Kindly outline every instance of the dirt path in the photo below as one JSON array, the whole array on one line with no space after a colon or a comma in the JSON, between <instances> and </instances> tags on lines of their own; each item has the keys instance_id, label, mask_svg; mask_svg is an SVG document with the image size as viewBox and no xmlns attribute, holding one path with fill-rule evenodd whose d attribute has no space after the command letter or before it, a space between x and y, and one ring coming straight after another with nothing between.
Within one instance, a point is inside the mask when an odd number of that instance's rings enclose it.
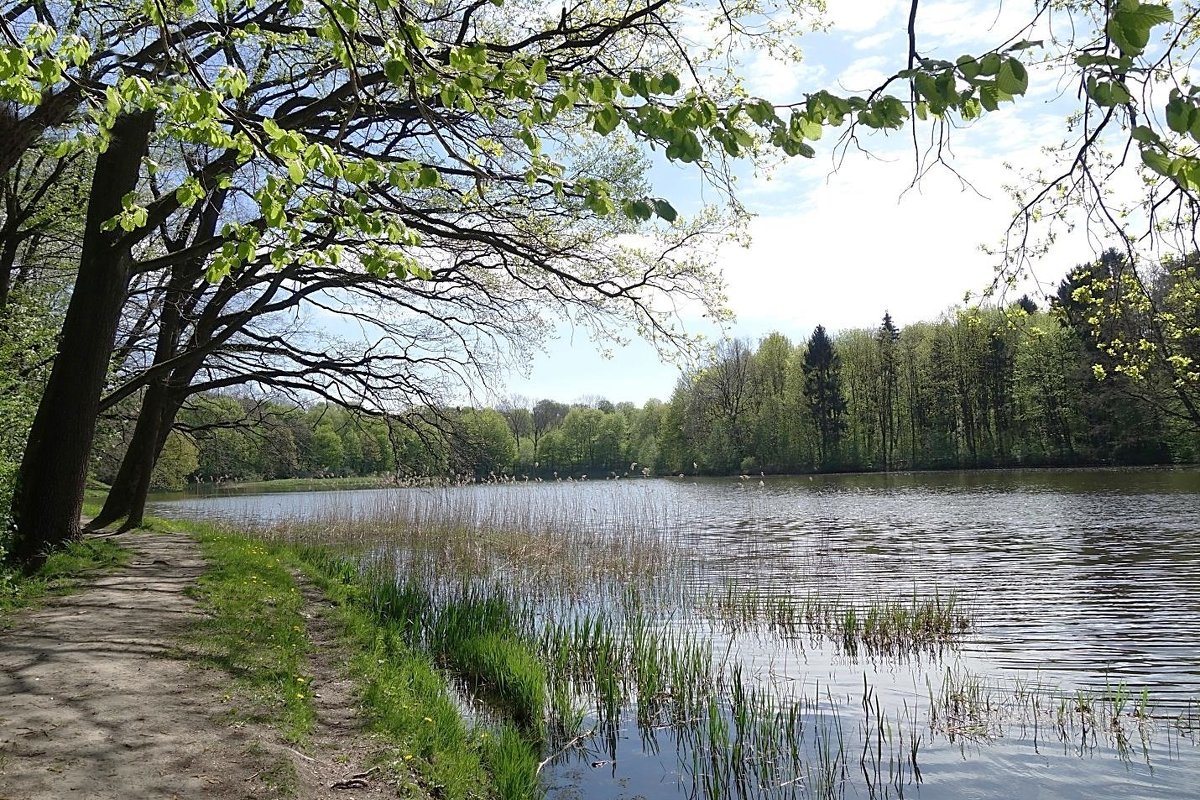
<instances>
[{"instance_id":1,"label":"dirt path","mask_svg":"<svg viewBox=\"0 0 1200 800\"><path fill-rule=\"evenodd\" d=\"M130 533L118 539L135 553L128 568L96 579L85 589L18 616L11 629L0 632L0 800L46 800L62 798L201 798L220 800L290 796L352 798L381 796L385 786L371 774L362 783L351 780L345 789L331 787L361 771L372 745L362 734L349 686L340 681L332 633L314 609L312 628L316 637L312 670L320 720L310 749L321 758L300 754L278 742L272 732L228 724L228 675L198 667L180 656L179 644L200 613L185 591L205 569L196 544L186 537Z\"/></svg>"}]
</instances>

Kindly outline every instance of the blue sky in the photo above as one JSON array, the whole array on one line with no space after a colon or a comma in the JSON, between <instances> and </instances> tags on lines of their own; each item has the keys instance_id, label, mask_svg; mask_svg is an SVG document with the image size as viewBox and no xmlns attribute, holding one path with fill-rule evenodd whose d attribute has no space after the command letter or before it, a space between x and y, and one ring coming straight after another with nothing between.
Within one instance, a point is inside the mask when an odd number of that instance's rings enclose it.
<instances>
[{"instance_id":1,"label":"blue sky","mask_svg":"<svg viewBox=\"0 0 1200 800\"><path fill-rule=\"evenodd\" d=\"M800 341L819 323L832 330L875 326L886 309L900 325L934 318L990 284L997 259L979 248L999 243L1014 208L1003 187L1017 175L1008 163L1027 168L1042 162L1041 146L1062 139L1067 109L1059 98L1073 93L1053 73L1033 70L1027 97L951 134L954 167L970 187L947 169L934 170L913 189L914 159L910 132L866 139L871 156L853 152L834 170L831 136L819 144L817 158L786 162L768 175L744 174L739 181L740 198L754 215L749 248L730 246L716 253L736 319L727 334L756 340L774 330ZM799 65L784 63L758 52L747 55L743 68L749 93L781 101L798 99L804 92L831 86L846 92L865 92L905 65L907 4L894 0L828 0L829 31L803 36L804 61ZM530 364L528 376L514 375L497 393L570 401L589 395L641 403L652 396L667 400L679 373L646 345L636 342L604 359L583 333L566 331ZM942 0L920 4L919 45L922 55L948 58L993 47L1020 28L1027 4L988 2L969 0ZM1090 257L1098 244L1079 235L1062 237L1017 292L1052 288L1071 266ZM662 165L654 170L655 190L684 209L698 182L683 169Z\"/></svg>"}]
</instances>

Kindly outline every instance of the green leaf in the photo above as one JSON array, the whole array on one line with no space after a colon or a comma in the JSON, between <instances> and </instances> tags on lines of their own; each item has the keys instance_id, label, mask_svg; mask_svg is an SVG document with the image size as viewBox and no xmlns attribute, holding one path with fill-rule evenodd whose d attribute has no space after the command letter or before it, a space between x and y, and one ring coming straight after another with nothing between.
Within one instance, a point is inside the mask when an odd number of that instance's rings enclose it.
<instances>
[{"instance_id":1,"label":"green leaf","mask_svg":"<svg viewBox=\"0 0 1200 800\"><path fill-rule=\"evenodd\" d=\"M439 173L436 169L429 167L422 167L418 173L417 182L418 188L433 188L439 185L440 181Z\"/></svg>"},{"instance_id":2,"label":"green leaf","mask_svg":"<svg viewBox=\"0 0 1200 800\"><path fill-rule=\"evenodd\" d=\"M306 171L301 160L293 160L288 163L287 168L289 177L293 184L299 185L303 183L306 175Z\"/></svg>"},{"instance_id":3,"label":"green leaf","mask_svg":"<svg viewBox=\"0 0 1200 800\"><path fill-rule=\"evenodd\" d=\"M763 99L759 99L746 105L745 108L747 114L753 122L760 126L764 126L775 119L776 115L774 107L769 101Z\"/></svg>"},{"instance_id":4,"label":"green leaf","mask_svg":"<svg viewBox=\"0 0 1200 800\"><path fill-rule=\"evenodd\" d=\"M643 200L628 200L622 203L622 210L628 218L638 221L646 221L650 219L654 212L651 204Z\"/></svg>"},{"instance_id":5,"label":"green leaf","mask_svg":"<svg viewBox=\"0 0 1200 800\"><path fill-rule=\"evenodd\" d=\"M547 62L543 59L539 58L530 66L529 75L530 80L540 85L545 83L547 79Z\"/></svg>"},{"instance_id":6,"label":"green leaf","mask_svg":"<svg viewBox=\"0 0 1200 800\"><path fill-rule=\"evenodd\" d=\"M1150 128L1144 125L1140 125L1133 128L1131 135L1134 140L1142 144L1156 144L1160 141L1160 137Z\"/></svg>"},{"instance_id":7,"label":"green leaf","mask_svg":"<svg viewBox=\"0 0 1200 800\"><path fill-rule=\"evenodd\" d=\"M638 71L633 71L628 78L628 83L635 93L644 98L649 99L651 93L646 75Z\"/></svg>"},{"instance_id":8,"label":"green leaf","mask_svg":"<svg viewBox=\"0 0 1200 800\"><path fill-rule=\"evenodd\" d=\"M672 223L676 220L678 216L677 212L671 204L664 199L657 198L653 200L654 213L668 223Z\"/></svg>"},{"instance_id":9,"label":"green leaf","mask_svg":"<svg viewBox=\"0 0 1200 800\"><path fill-rule=\"evenodd\" d=\"M384 73L388 80L394 84L401 85L407 72L408 65L404 62L398 59L388 59L384 65Z\"/></svg>"},{"instance_id":10,"label":"green leaf","mask_svg":"<svg viewBox=\"0 0 1200 800\"><path fill-rule=\"evenodd\" d=\"M1043 40L1036 40L1032 41L1028 40L1022 40L1006 48L1008 52L1016 52L1032 48L1039 48L1043 46Z\"/></svg>"},{"instance_id":11,"label":"green leaf","mask_svg":"<svg viewBox=\"0 0 1200 800\"><path fill-rule=\"evenodd\" d=\"M1190 127L1190 120L1194 107L1182 100L1178 93L1178 89L1172 92L1173 97L1168 103L1166 109L1166 119L1169 129L1174 132L1180 134L1186 133Z\"/></svg>"},{"instance_id":12,"label":"green leaf","mask_svg":"<svg viewBox=\"0 0 1200 800\"><path fill-rule=\"evenodd\" d=\"M1133 3L1121 3L1113 13L1106 27L1106 31L1111 39L1126 56L1139 56L1148 45L1151 30L1158 25L1170 23L1174 20L1174 14L1169 7L1160 5Z\"/></svg>"},{"instance_id":13,"label":"green leaf","mask_svg":"<svg viewBox=\"0 0 1200 800\"><path fill-rule=\"evenodd\" d=\"M1170 177L1171 173L1171 158L1157 148L1143 147L1141 150L1142 161L1153 171L1161 175Z\"/></svg>"},{"instance_id":14,"label":"green leaf","mask_svg":"<svg viewBox=\"0 0 1200 800\"><path fill-rule=\"evenodd\" d=\"M1000 90L1014 96L1023 95L1028 88L1028 77L1027 72L1023 64L1015 58L1010 58L1003 61L996 74L996 84Z\"/></svg>"},{"instance_id":15,"label":"green leaf","mask_svg":"<svg viewBox=\"0 0 1200 800\"><path fill-rule=\"evenodd\" d=\"M930 75L921 71L914 78L914 87L919 95L931 101L938 102L941 96L936 80Z\"/></svg>"},{"instance_id":16,"label":"green leaf","mask_svg":"<svg viewBox=\"0 0 1200 800\"><path fill-rule=\"evenodd\" d=\"M349 29L357 28L358 16L357 9L349 3L343 2L332 3L332 9L343 26Z\"/></svg>"},{"instance_id":17,"label":"green leaf","mask_svg":"<svg viewBox=\"0 0 1200 800\"><path fill-rule=\"evenodd\" d=\"M668 95L673 95L678 92L681 87L680 79L673 72L665 72L659 79L659 87L660 93Z\"/></svg>"},{"instance_id":18,"label":"green leaf","mask_svg":"<svg viewBox=\"0 0 1200 800\"><path fill-rule=\"evenodd\" d=\"M979 92L979 101L983 108L990 112L994 112L998 110L1003 93L999 90L995 84L991 83L980 86ZM1002 99L1012 99L1010 95Z\"/></svg>"},{"instance_id":19,"label":"green leaf","mask_svg":"<svg viewBox=\"0 0 1200 800\"><path fill-rule=\"evenodd\" d=\"M609 105L601 108L593 113L593 129L601 135L607 135L617 128L620 122L621 118L619 113L615 107Z\"/></svg>"}]
</instances>

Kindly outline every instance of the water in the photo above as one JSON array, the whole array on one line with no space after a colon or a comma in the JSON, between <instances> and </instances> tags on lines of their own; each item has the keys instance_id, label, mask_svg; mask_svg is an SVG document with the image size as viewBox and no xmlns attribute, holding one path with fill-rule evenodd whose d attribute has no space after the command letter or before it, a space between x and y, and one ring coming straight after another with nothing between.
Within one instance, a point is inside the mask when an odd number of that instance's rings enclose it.
<instances>
[{"instance_id":1,"label":"water","mask_svg":"<svg viewBox=\"0 0 1200 800\"><path fill-rule=\"evenodd\" d=\"M478 514L520 506L524 521L569 518L597 529L630 521L682 534L701 583L804 597L815 592L855 600L955 593L976 617L974 631L950 648L900 658L852 656L826 643L731 633L708 620L676 621L707 631L717 650L730 650L755 680L783 694L817 696L821 714L835 714L845 732L847 769L824 787L809 774L789 787L725 788L730 796L987 798L1014 797L1200 797L1200 758L1195 729L1179 730L1176 716L1196 712L1200 679L1200 472L1185 470L1076 470L906 474L753 479L679 479L468 487ZM673 730L658 730L654 742L628 717L608 738L591 738L549 767L544 777L551 798L690 797L716 771L691 757L704 748L677 742ZM981 734L930 727L923 707L950 672L979 676L993 700L1013 704L1014 687L1042 686L1059 697L1081 691L1110 697L1123 685L1131 698L1113 731L1064 730L1063 735L1012 712ZM155 505L152 514L261 521L311 517L336 505L343 513L368 514L382 504L438 503L441 490L370 490L174 500ZM861 704L865 682L879 700L892 735L921 736L918 779L912 774L888 781L888 751L878 786L860 759L869 726ZM1137 723L1128 715L1143 690L1152 701L1154 719Z\"/></svg>"}]
</instances>

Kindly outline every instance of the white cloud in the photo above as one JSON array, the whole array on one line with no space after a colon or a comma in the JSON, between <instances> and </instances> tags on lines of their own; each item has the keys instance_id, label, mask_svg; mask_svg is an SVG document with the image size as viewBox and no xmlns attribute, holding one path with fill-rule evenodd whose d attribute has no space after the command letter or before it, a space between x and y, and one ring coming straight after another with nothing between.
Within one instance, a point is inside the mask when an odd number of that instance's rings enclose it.
<instances>
[{"instance_id":1,"label":"white cloud","mask_svg":"<svg viewBox=\"0 0 1200 800\"><path fill-rule=\"evenodd\" d=\"M901 6L899 0L829 0L827 7L827 19L831 22L835 32L863 33L877 29Z\"/></svg>"},{"instance_id":2,"label":"white cloud","mask_svg":"<svg viewBox=\"0 0 1200 800\"><path fill-rule=\"evenodd\" d=\"M747 64L745 71L747 90L754 95L769 98L776 102L786 102L796 98L799 92L812 90L823 85L826 77L826 68L820 65L803 62L798 63L778 58L759 50Z\"/></svg>"},{"instance_id":3,"label":"white cloud","mask_svg":"<svg viewBox=\"0 0 1200 800\"><path fill-rule=\"evenodd\" d=\"M1030 6L1022 3L1006 3L998 5L990 0L937 0L919 5L917 21L918 48L923 55L928 55L939 49L952 47L974 52L995 48L1017 34L1032 40L1051 38L1046 14L1037 29L1025 30L1034 15ZM940 56L958 55L944 52Z\"/></svg>"},{"instance_id":4,"label":"white cloud","mask_svg":"<svg viewBox=\"0 0 1200 800\"><path fill-rule=\"evenodd\" d=\"M871 35L862 37L857 37L853 39L853 48L860 51L875 49L896 37L898 33L896 30L890 30Z\"/></svg>"},{"instance_id":5,"label":"white cloud","mask_svg":"<svg viewBox=\"0 0 1200 800\"><path fill-rule=\"evenodd\" d=\"M730 303L739 316L737 333L754 337L776 328L797 339L819 322L831 329L872 326L887 309L903 324L932 319L961 300L966 292L981 292L992 281L997 258L981 252L980 245L998 243L1013 210L1003 186L1015 176L1003 163L1008 157L1024 165L1036 163L1041 125L1004 112L989 117L986 130L956 132L955 167L975 188L967 187L948 169L934 169L916 188L908 189L913 176L912 154L893 138L879 147L880 158L871 160L851 155L840 169L825 180L795 180L792 196L760 196L750 206L761 215L752 223L753 242L749 249L727 250L719 255L729 286ZM1052 284L1072 265L1091 256L1086 242L1074 239L1060 244L1038 270L1037 278ZM811 177L812 164L796 165ZM1017 291L1038 291L1035 285L1022 285ZM1002 149L988 146L996 140L1006 143Z\"/></svg>"},{"instance_id":6,"label":"white cloud","mask_svg":"<svg viewBox=\"0 0 1200 800\"><path fill-rule=\"evenodd\" d=\"M837 78L838 85L851 92L864 92L872 90L882 84L887 78L888 74L883 69L888 63L888 59L883 56L871 56L853 61Z\"/></svg>"}]
</instances>

